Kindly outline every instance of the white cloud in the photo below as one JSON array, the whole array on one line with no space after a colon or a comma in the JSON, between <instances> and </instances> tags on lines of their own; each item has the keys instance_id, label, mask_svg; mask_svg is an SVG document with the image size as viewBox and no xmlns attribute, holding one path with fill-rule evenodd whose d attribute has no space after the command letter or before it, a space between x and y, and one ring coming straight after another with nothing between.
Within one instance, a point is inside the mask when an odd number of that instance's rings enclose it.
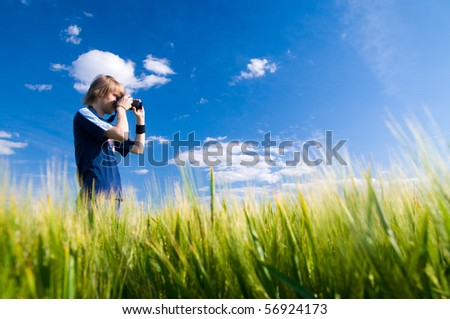
<instances>
[{"instance_id":1,"label":"white cloud","mask_svg":"<svg viewBox=\"0 0 450 319\"><path fill-rule=\"evenodd\" d=\"M31 4L31 0L20 0L21 3L28 6L29 5Z\"/></svg>"},{"instance_id":2,"label":"white cloud","mask_svg":"<svg viewBox=\"0 0 450 319\"><path fill-rule=\"evenodd\" d=\"M202 97L201 98L198 103L199 104L205 104L209 102L208 100Z\"/></svg>"},{"instance_id":3,"label":"white cloud","mask_svg":"<svg viewBox=\"0 0 450 319\"><path fill-rule=\"evenodd\" d=\"M250 59L250 63L246 65L248 66L246 71L241 71L240 75L233 78L232 82L228 83L231 85L235 85L238 82L244 79L248 79L265 76L266 72L267 71L271 73L275 73L277 69L276 63L272 63L267 59L261 59L253 58L255 59Z\"/></svg>"},{"instance_id":4,"label":"white cloud","mask_svg":"<svg viewBox=\"0 0 450 319\"><path fill-rule=\"evenodd\" d=\"M147 175L150 171L147 169L139 169L137 170L133 170L132 172L139 175Z\"/></svg>"},{"instance_id":5,"label":"white cloud","mask_svg":"<svg viewBox=\"0 0 450 319\"><path fill-rule=\"evenodd\" d=\"M181 160L189 164L189 159L193 159L199 162L197 166L206 171L209 171L209 165L213 164L214 168L214 174L216 181L220 182L231 183L254 182L271 185L281 182L287 178L296 178L311 171L310 167L299 163L297 166L289 167L285 164L289 156L283 156L273 149L270 155L271 159L275 162L275 166L271 165L265 161L263 148L251 147L247 146L247 151L258 153L259 161L253 166L247 166L243 165L255 161L256 157L254 153L250 155L243 152L241 147L243 142L240 141L236 142L221 142L219 147L210 147L207 154L200 146L191 151L179 152L177 159L172 159L169 163L174 165ZM223 137L213 138L209 137L204 142L225 140L228 137ZM209 155L218 151L219 155Z\"/></svg>"},{"instance_id":6,"label":"white cloud","mask_svg":"<svg viewBox=\"0 0 450 319\"><path fill-rule=\"evenodd\" d=\"M67 66L62 64L55 63L51 63L50 68L50 70L55 71L69 71L70 69L71 68Z\"/></svg>"},{"instance_id":7,"label":"white cloud","mask_svg":"<svg viewBox=\"0 0 450 319\"><path fill-rule=\"evenodd\" d=\"M226 136L221 136L217 137L207 137L204 142L215 141L222 141L226 139L228 137Z\"/></svg>"},{"instance_id":8,"label":"white cloud","mask_svg":"<svg viewBox=\"0 0 450 319\"><path fill-rule=\"evenodd\" d=\"M258 129L256 130L259 135L264 135L267 131L268 130Z\"/></svg>"},{"instance_id":9,"label":"white cloud","mask_svg":"<svg viewBox=\"0 0 450 319\"><path fill-rule=\"evenodd\" d=\"M66 42L71 43L77 45L81 43L81 39L79 36L81 32L82 29L79 26L75 25L71 25L62 31L62 37Z\"/></svg>"},{"instance_id":10,"label":"white cloud","mask_svg":"<svg viewBox=\"0 0 450 319\"><path fill-rule=\"evenodd\" d=\"M52 85L48 84L25 84L25 87L31 90L36 91L40 91L38 92L44 91L48 91L52 89Z\"/></svg>"},{"instance_id":11,"label":"white cloud","mask_svg":"<svg viewBox=\"0 0 450 319\"><path fill-rule=\"evenodd\" d=\"M399 89L401 82L399 75L406 69L405 64L410 60L413 53L409 50L402 49L403 44L402 41L405 37L401 35L403 28L401 20L394 7L394 2L390 1L364 1L348 0L344 1L346 8L345 23L348 28L345 32L341 33L341 39L349 43L354 46L372 72L389 93L396 93Z\"/></svg>"},{"instance_id":12,"label":"white cloud","mask_svg":"<svg viewBox=\"0 0 450 319\"><path fill-rule=\"evenodd\" d=\"M152 75L143 76L139 79L135 79L133 84L128 85L124 85L131 91L137 90L140 89L147 89L154 86L158 86L163 85L171 81L167 78L150 74Z\"/></svg>"},{"instance_id":13,"label":"white cloud","mask_svg":"<svg viewBox=\"0 0 450 319\"><path fill-rule=\"evenodd\" d=\"M175 74L175 73L169 66L169 61L166 59L162 59L154 57L151 55L147 55L146 59L144 61L143 60L145 69L159 75L164 75Z\"/></svg>"},{"instance_id":14,"label":"white cloud","mask_svg":"<svg viewBox=\"0 0 450 319\"><path fill-rule=\"evenodd\" d=\"M13 136L9 133L4 131L0 131L0 138L10 138Z\"/></svg>"},{"instance_id":15,"label":"white cloud","mask_svg":"<svg viewBox=\"0 0 450 319\"><path fill-rule=\"evenodd\" d=\"M286 54L289 59L291 59L295 58L295 56L292 52L291 49L287 49Z\"/></svg>"},{"instance_id":16,"label":"white cloud","mask_svg":"<svg viewBox=\"0 0 450 319\"><path fill-rule=\"evenodd\" d=\"M219 182L233 183L240 182L260 182L269 184L273 184L281 181L281 174L271 167L264 163L262 163L253 167L247 167L240 165L226 167L218 170L214 173L215 179Z\"/></svg>"},{"instance_id":17,"label":"white cloud","mask_svg":"<svg viewBox=\"0 0 450 319\"><path fill-rule=\"evenodd\" d=\"M175 120L181 120L187 118L191 117L190 116L189 114L185 114L172 118Z\"/></svg>"},{"instance_id":18,"label":"white cloud","mask_svg":"<svg viewBox=\"0 0 450 319\"><path fill-rule=\"evenodd\" d=\"M6 139L12 138L12 134L9 133L4 131L0 131L0 155L10 155L15 154L14 149L24 148L29 144L22 142L14 142Z\"/></svg>"},{"instance_id":19,"label":"white cloud","mask_svg":"<svg viewBox=\"0 0 450 319\"><path fill-rule=\"evenodd\" d=\"M311 169L310 167L300 166L295 166L289 167L285 166L287 167L282 168L278 171L281 175L286 176L294 177L298 177L305 174L306 173Z\"/></svg>"},{"instance_id":20,"label":"white cloud","mask_svg":"<svg viewBox=\"0 0 450 319\"><path fill-rule=\"evenodd\" d=\"M168 144L169 142L169 141L166 137L160 136L151 136L146 139L146 142L152 141L156 141L160 144Z\"/></svg>"},{"instance_id":21,"label":"white cloud","mask_svg":"<svg viewBox=\"0 0 450 319\"><path fill-rule=\"evenodd\" d=\"M76 25L71 25L64 31L66 31L68 35L78 36L81 32L81 28Z\"/></svg>"},{"instance_id":22,"label":"white cloud","mask_svg":"<svg viewBox=\"0 0 450 319\"><path fill-rule=\"evenodd\" d=\"M85 16L89 18L93 18L95 16L93 14L85 11L83 12Z\"/></svg>"},{"instance_id":23,"label":"white cloud","mask_svg":"<svg viewBox=\"0 0 450 319\"><path fill-rule=\"evenodd\" d=\"M142 74L139 76L135 76L135 63L130 60L125 60L117 55L110 52L97 50L91 50L79 56L78 59L72 62L71 66L66 66L62 64L51 64L52 71L59 71L64 70L68 71L75 80L74 88L81 93L85 93L89 87L94 78L100 74L105 74L113 76L124 85L127 90L131 92L141 89L148 89L154 86L158 86L166 84L171 81L167 77L153 74Z\"/></svg>"}]
</instances>

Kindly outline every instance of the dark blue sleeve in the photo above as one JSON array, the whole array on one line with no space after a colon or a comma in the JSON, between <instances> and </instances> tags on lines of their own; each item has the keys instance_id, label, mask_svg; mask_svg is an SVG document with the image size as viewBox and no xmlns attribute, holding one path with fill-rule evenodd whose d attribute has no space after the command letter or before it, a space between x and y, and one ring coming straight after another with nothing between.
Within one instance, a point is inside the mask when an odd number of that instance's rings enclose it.
<instances>
[{"instance_id":1,"label":"dark blue sleeve","mask_svg":"<svg viewBox=\"0 0 450 319\"><path fill-rule=\"evenodd\" d=\"M123 157L126 157L131 149L134 145L134 141L133 141L129 139L130 140L128 140L124 142L114 141L114 146L116 151L120 153Z\"/></svg>"}]
</instances>

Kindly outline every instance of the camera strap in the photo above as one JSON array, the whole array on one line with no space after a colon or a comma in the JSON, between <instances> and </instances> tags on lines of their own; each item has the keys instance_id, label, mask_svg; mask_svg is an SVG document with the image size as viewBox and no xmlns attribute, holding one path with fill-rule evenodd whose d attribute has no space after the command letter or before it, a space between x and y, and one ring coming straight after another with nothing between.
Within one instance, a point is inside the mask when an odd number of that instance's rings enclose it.
<instances>
[{"instance_id":1,"label":"camera strap","mask_svg":"<svg viewBox=\"0 0 450 319\"><path fill-rule=\"evenodd\" d=\"M107 119L105 120L109 123L112 123L113 122L115 118L117 113L116 112L115 110L113 115L112 115Z\"/></svg>"}]
</instances>

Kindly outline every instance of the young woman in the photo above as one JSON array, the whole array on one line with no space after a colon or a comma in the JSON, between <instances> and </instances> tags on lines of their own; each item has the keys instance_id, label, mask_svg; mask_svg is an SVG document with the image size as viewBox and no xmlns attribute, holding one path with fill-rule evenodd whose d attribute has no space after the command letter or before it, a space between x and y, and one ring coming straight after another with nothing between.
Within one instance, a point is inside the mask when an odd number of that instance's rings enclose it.
<instances>
[{"instance_id":1,"label":"young woman","mask_svg":"<svg viewBox=\"0 0 450 319\"><path fill-rule=\"evenodd\" d=\"M136 109L132 104L133 100L131 96L126 94L123 85L110 75L98 75L91 84L83 102L85 106L78 111L74 117L73 126L77 172L81 188L80 199L91 201L95 195L103 194L107 198L114 198L118 207L123 198L121 182L118 166L118 162L115 156L115 151L125 158L128 153L143 154L145 142L145 115L144 108ZM129 139L129 127L126 112L131 108L136 118L136 136L134 141ZM103 118L105 114L113 114L115 111L118 119L114 125Z\"/></svg>"}]
</instances>

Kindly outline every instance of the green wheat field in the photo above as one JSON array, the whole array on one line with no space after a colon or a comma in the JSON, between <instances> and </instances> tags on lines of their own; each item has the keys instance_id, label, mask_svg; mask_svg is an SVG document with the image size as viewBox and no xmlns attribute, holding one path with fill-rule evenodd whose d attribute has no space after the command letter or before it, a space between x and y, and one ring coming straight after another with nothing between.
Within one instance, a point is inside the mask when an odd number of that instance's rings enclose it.
<instances>
[{"instance_id":1,"label":"green wheat field","mask_svg":"<svg viewBox=\"0 0 450 319\"><path fill-rule=\"evenodd\" d=\"M161 205L143 205L132 198L128 199L121 215L117 217L112 207L105 204L98 205L90 221L86 208L75 208L72 185L54 169L37 195L32 184L15 182L13 176L3 171L0 189L0 298L446 298L450 297L450 195L449 144L443 139L427 133L414 122L409 122L409 129L405 131L397 124L390 125L401 146L387 169L371 163L357 165L324 167L305 177L288 183L270 196L256 196L251 190L245 197L227 196L227 189L216 186L211 173L210 193L207 197L198 195L189 178L178 187L164 195Z\"/></svg>"}]
</instances>

